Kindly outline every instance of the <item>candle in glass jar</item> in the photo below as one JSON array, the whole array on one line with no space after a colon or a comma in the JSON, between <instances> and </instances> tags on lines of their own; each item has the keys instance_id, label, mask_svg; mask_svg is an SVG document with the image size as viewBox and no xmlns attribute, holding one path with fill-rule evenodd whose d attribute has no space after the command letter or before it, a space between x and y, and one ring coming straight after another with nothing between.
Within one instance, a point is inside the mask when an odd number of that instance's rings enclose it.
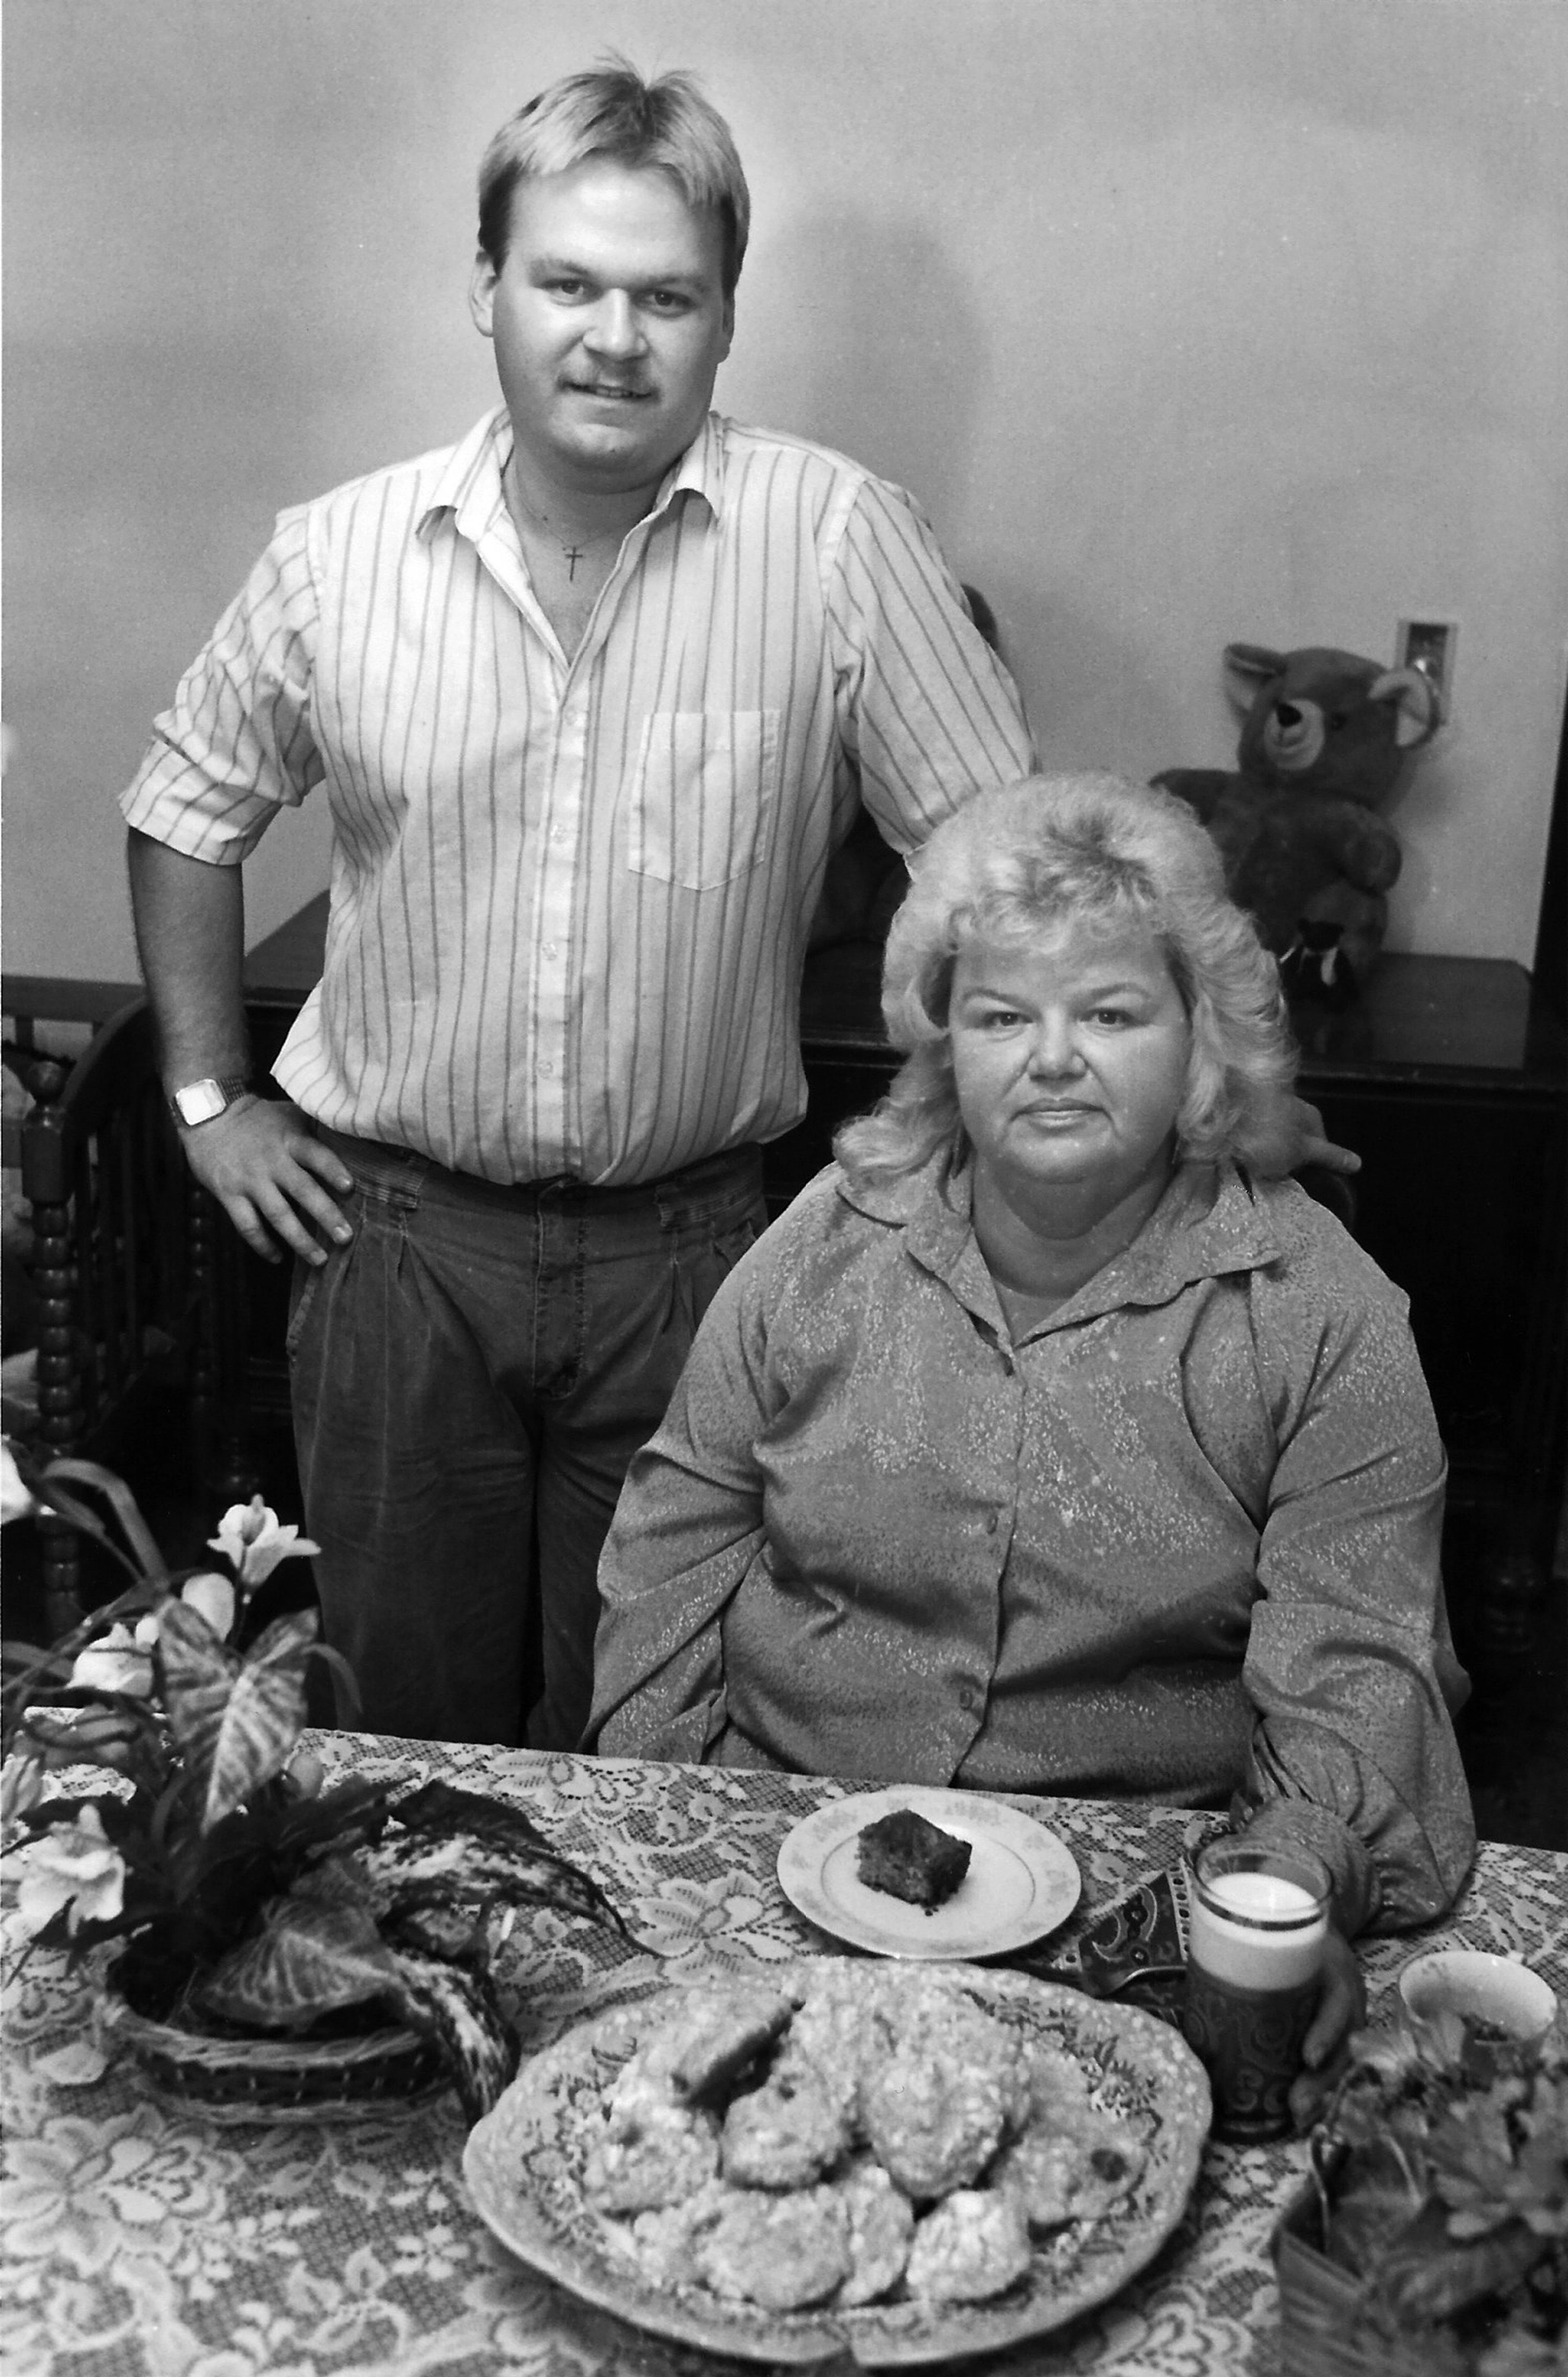
<instances>
[{"instance_id":1,"label":"candle in glass jar","mask_svg":"<svg viewBox=\"0 0 1568 2377\"><path fill-rule=\"evenodd\" d=\"M1190 1919L1191 1960L1217 1978L1243 1989L1293 1989L1312 1979L1322 1966L1328 1915L1322 1898L1282 1874L1261 1871L1234 1870L1205 1875L1193 1893Z\"/></svg>"}]
</instances>

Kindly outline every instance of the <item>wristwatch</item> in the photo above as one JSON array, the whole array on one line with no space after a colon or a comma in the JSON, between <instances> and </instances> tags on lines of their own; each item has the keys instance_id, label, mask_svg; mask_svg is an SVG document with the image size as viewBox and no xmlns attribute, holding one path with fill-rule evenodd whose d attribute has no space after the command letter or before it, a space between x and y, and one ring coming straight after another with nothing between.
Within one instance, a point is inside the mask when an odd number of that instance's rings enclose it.
<instances>
[{"instance_id":1,"label":"wristwatch","mask_svg":"<svg viewBox=\"0 0 1568 2377\"><path fill-rule=\"evenodd\" d=\"M170 1096L170 1105L176 1120L187 1128L195 1127L217 1117L233 1103L249 1090L249 1077L244 1073L219 1078L208 1078L197 1081L174 1090Z\"/></svg>"}]
</instances>

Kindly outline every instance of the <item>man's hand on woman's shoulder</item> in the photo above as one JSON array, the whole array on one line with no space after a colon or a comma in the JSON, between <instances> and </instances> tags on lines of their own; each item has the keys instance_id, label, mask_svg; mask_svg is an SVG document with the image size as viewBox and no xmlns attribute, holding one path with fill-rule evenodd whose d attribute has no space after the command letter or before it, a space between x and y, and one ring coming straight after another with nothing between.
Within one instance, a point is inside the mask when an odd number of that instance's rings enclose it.
<instances>
[{"instance_id":1,"label":"man's hand on woman's shoulder","mask_svg":"<svg viewBox=\"0 0 1568 2377\"><path fill-rule=\"evenodd\" d=\"M1294 1098L1287 1110L1287 1131L1273 1157L1259 1154L1250 1159L1253 1169L1269 1177L1283 1177L1312 1166L1336 1174L1354 1175L1362 1167L1359 1154L1327 1139L1321 1111L1305 1100Z\"/></svg>"}]
</instances>

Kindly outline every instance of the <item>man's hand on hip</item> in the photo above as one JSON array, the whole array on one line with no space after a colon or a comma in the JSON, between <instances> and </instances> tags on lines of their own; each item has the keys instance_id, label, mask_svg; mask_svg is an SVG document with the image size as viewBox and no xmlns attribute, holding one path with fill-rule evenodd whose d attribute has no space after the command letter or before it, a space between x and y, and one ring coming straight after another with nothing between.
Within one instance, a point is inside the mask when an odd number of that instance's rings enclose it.
<instances>
[{"instance_id":1,"label":"man's hand on hip","mask_svg":"<svg viewBox=\"0 0 1568 2377\"><path fill-rule=\"evenodd\" d=\"M353 1181L342 1163L313 1136L305 1118L294 1105L246 1094L211 1120L179 1131L195 1177L221 1202L245 1242L269 1261L279 1262L289 1249L317 1266L327 1260L326 1241L344 1245L353 1235L336 1200L350 1191Z\"/></svg>"}]
</instances>

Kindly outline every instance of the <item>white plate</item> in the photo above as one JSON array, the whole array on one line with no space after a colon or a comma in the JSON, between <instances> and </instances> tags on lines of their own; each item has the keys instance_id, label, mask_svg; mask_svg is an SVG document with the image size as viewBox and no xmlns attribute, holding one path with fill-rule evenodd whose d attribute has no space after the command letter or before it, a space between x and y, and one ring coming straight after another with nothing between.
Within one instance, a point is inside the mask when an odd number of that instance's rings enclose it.
<instances>
[{"instance_id":1,"label":"white plate","mask_svg":"<svg viewBox=\"0 0 1568 2377\"><path fill-rule=\"evenodd\" d=\"M974 2001L1023 2037L1076 2060L1090 2082L1092 2103L1133 2128L1148 2157L1136 2186L1101 2218L1070 2223L1038 2243L1029 2271L1005 2297L974 2305L901 2299L848 2311L773 2311L723 2298L695 2281L656 2287L616 2240L584 2190L584 2166L604 2128L604 2090L638 2046L688 2001L688 1989L664 1990L585 2021L533 2059L467 2138L462 2168L475 2209L499 2240L532 2269L650 2334L784 2369L832 2360L836 2368L905 2369L1003 2348L1062 2326L1116 2294L1154 2258L1183 2216L1209 2124L1209 2089L1202 2066L1176 2031L1152 2016L1012 1971L974 1968L964 1980ZM794 1967L758 1967L768 1986L788 1988Z\"/></svg>"},{"instance_id":2,"label":"white plate","mask_svg":"<svg viewBox=\"0 0 1568 2377\"><path fill-rule=\"evenodd\" d=\"M886 1956L921 1960L972 1959L1004 1953L1046 1935L1065 1920L1077 1904L1082 1885L1075 1860L1059 1836L1015 1809L984 1795L910 1786L861 1794L829 1803L796 1823L780 1847L777 1869L780 1885L796 1908L827 1933L848 1943ZM971 1863L959 1888L943 1905L930 1912L861 1884L857 1872L857 1839L864 1827L891 1812L907 1807L972 1846Z\"/></svg>"}]
</instances>

